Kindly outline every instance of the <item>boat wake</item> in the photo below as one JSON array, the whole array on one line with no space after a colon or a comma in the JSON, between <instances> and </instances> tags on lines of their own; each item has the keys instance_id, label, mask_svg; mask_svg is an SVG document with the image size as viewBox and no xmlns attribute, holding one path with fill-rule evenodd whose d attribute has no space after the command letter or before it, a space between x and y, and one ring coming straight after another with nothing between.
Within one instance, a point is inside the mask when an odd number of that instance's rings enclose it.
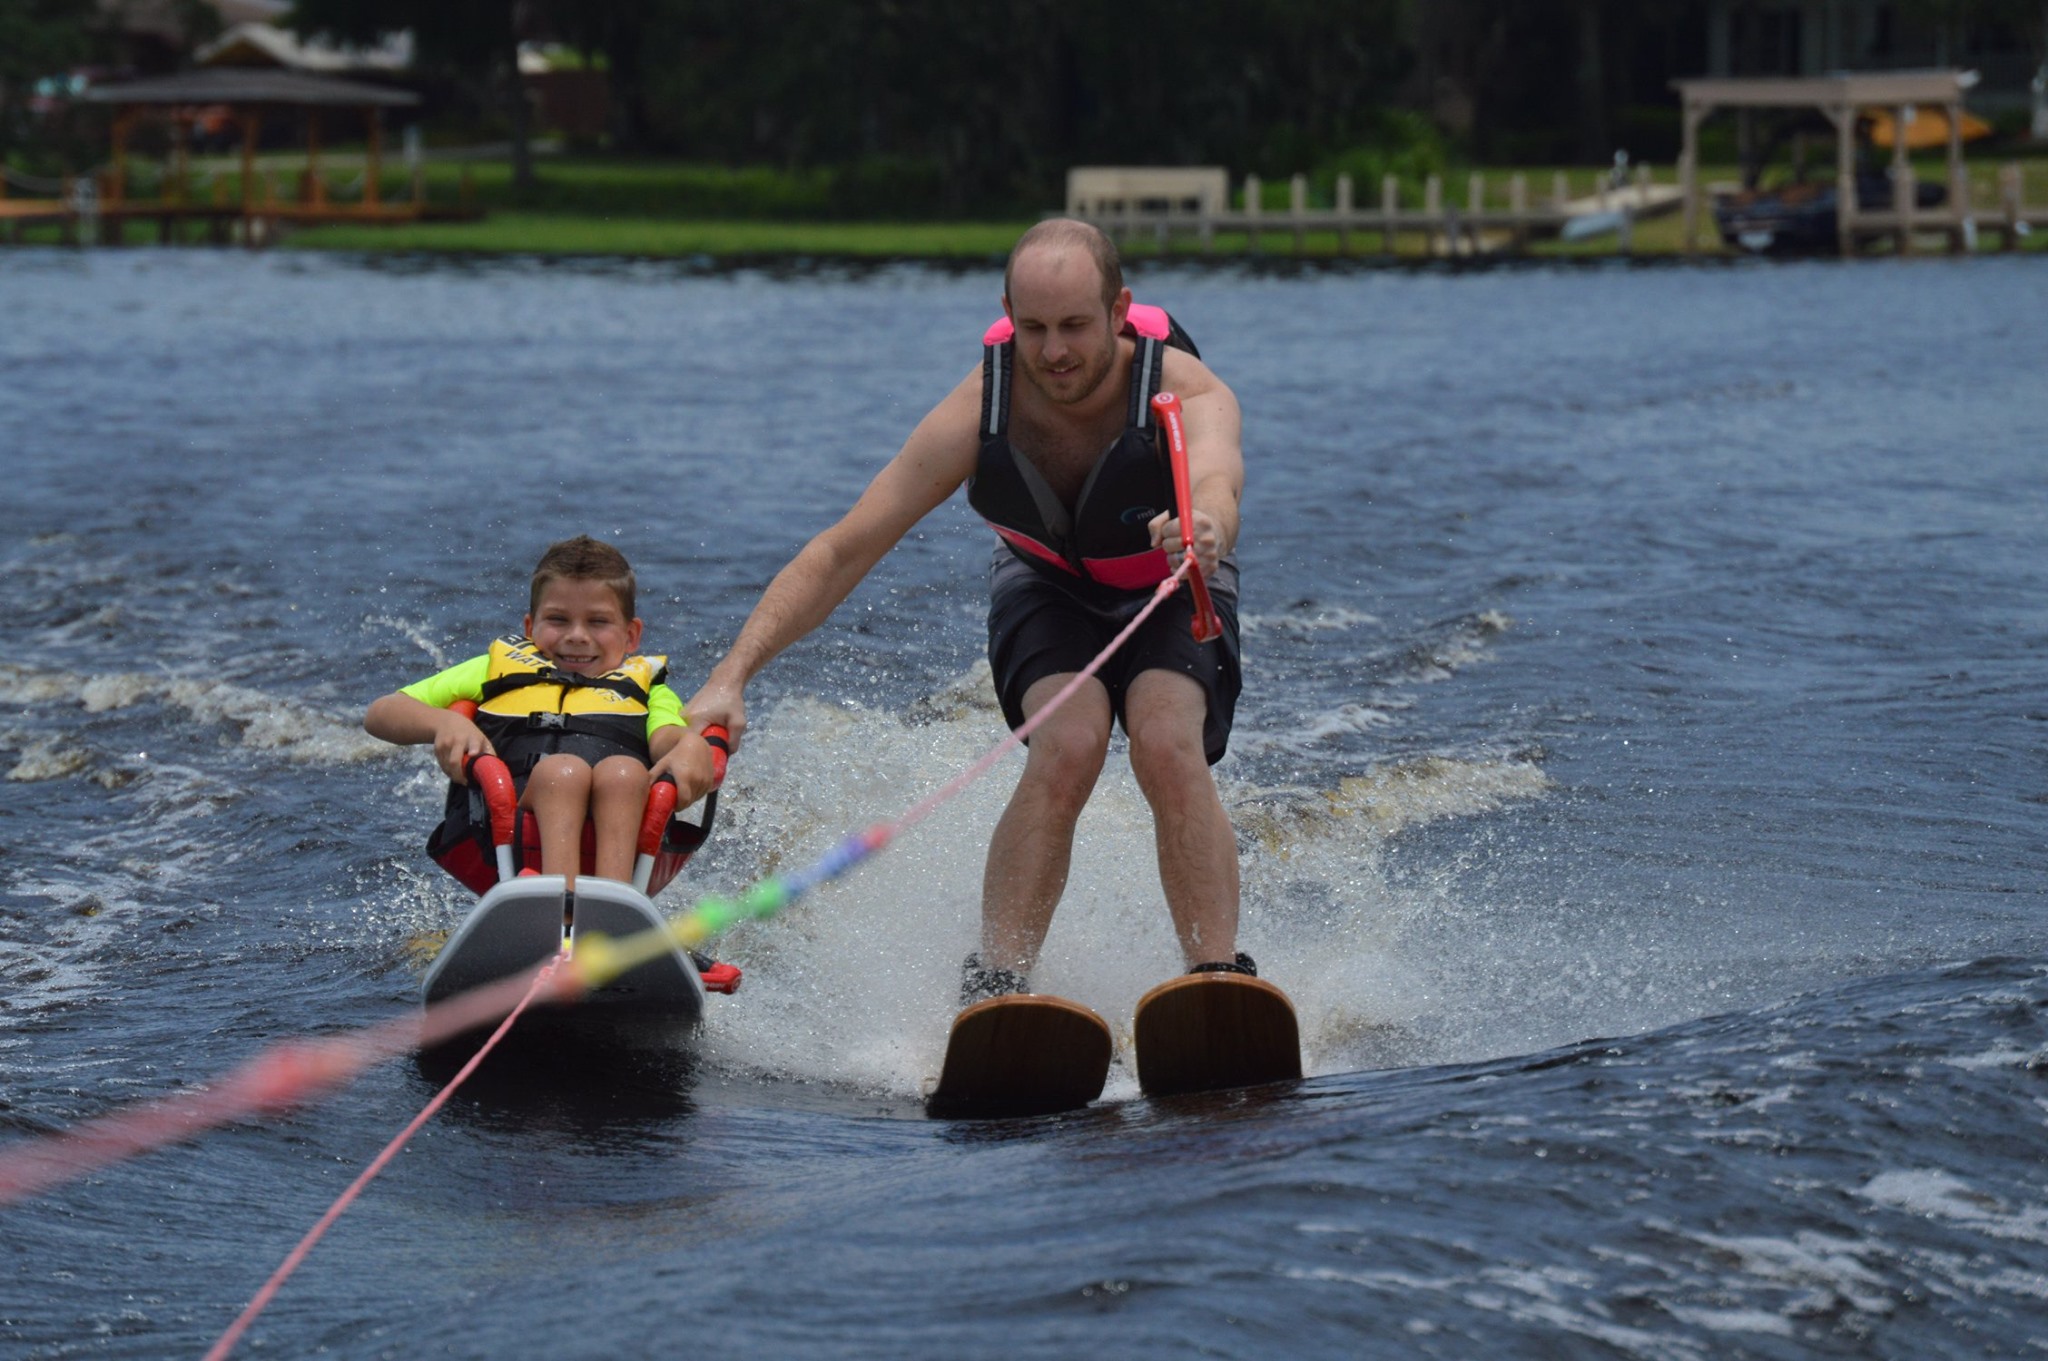
<instances>
[{"instance_id":1,"label":"boat wake","mask_svg":"<svg viewBox=\"0 0 2048 1361\"><path fill-rule=\"evenodd\" d=\"M779 919L740 927L720 941L720 953L747 969L747 987L715 1008L704 1042L711 1062L801 1081L835 1082L894 1096L916 1095L937 1071L964 955L975 946L986 840L1023 766L1020 752L858 872L821 888ZM1398 957L1402 925L1431 908L1439 890L1394 889L1382 865L1388 841L1405 830L1542 797L1550 781L1527 761L1432 757L1340 779L1329 788L1270 788L1250 782L1242 765L1226 759L1218 781L1239 832L1245 887L1239 941L1296 1000L1310 1073L1398 1061L1405 1023L1434 999ZM859 827L895 816L1001 740L1004 729L980 668L898 714L792 696L758 717L722 799L723 826L693 870L695 884L727 888L809 863ZM1151 815L1125 761L1110 760L1077 830L1069 883L1032 984L1091 1006L1124 1032L1139 996L1181 967L1157 874ZM1128 1063L1120 1059L1109 1094L1136 1091Z\"/></svg>"}]
</instances>

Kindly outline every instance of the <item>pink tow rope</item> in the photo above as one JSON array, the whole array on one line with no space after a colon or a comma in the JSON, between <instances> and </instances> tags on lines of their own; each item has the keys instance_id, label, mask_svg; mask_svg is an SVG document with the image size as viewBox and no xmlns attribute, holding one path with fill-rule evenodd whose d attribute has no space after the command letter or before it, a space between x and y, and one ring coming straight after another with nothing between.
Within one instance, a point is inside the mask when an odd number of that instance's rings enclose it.
<instances>
[{"instance_id":1,"label":"pink tow rope","mask_svg":"<svg viewBox=\"0 0 2048 1361\"><path fill-rule=\"evenodd\" d=\"M206 1354L205 1361L222 1361L328 1230L368 1185L472 1074L544 988L564 957L558 955L539 968L524 994L491 1035L455 1076L351 1183L295 1247L231 1325Z\"/></svg>"},{"instance_id":2,"label":"pink tow rope","mask_svg":"<svg viewBox=\"0 0 2048 1361\"><path fill-rule=\"evenodd\" d=\"M100 1168L250 1114L282 1112L343 1085L376 1061L418 1048L427 1048L496 1020L499 1026L458 1073L361 1173L296 1246L209 1352L206 1361L225 1358L329 1228L471 1074L534 1001L569 1004L579 999L599 966L576 967L584 952L554 957L534 969L436 1003L419 1016L400 1016L349 1034L279 1043L248 1061L207 1090L147 1102L42 1139L22 1141L0 1151L0 1208ZM877 824L842 843L804 871L766 881L750 896L741 915L768 916L819 884L838 877L931 814L1013 751L1083 686L1196 568L1194 553L1186 550L1180 565L1106 647L1027 720L967 769L892 821ZM711 914L708 899L677 923L706 939L733 919L729 913Z\"/></svg>"}]
</instances>

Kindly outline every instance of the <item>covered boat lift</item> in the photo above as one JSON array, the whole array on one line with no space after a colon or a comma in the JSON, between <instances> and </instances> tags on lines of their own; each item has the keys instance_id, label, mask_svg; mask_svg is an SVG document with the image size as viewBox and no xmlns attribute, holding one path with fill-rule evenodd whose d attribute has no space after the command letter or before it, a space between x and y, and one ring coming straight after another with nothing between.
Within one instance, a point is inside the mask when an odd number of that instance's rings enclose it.
<instances>
[{"instance_id":1,"label":"covered boat lift","mask_svg":"<svg viewBox=\"0 0 2048 1361\"><path fill-rule=\"evenodd\" d=\"M1835 126L1837 146L1837 239L1841 254L1851 255L1860 237L1894 235L1900 254L1909 253L1914 229L1946 231L1952 252L1964 250L1973 225L1962 157L1965 91L1974 83L1974 74L1952 70L1840 73L1814 77L1687 79L1673 82L1683 103L1684 137L1680 171L1684 219L1684 251L1696 252L1700 197L1698 178L1698 131L1705 119L1721 108L1818 110ZM1939 109L1946 121L1948 194L1945 206L1917 208L1907 136L1892 137L1892 206L1886 210L1863 210L1855 192L1857 122L1874 110L1889 112L1894 129L1910 126L1918 109Z\"/></svg>"},{"instance_id":2,"label":"covered boat lift","mask_svg":"<svg viewBox=\"0 0 2048 1361\"><path fill-rule=\"evenodd\" d=\"M1831 75L1671 81L1686 109L1686 148L1679 159L1679 180L1686 217L1686 255L1700 249L1700 125L1721 108L1811 108L1835 125L1835 240L1845 257L1865 235L1895 235L1899 254L1913 251L1913 230L1930 228L1948 232L1951 250L1963 250L1970 231L1970 187L1962 169L1962 94L1976 82L1970 72L1841 72ZM1937 108L1948 124L1948 204L1923 210L1913 204L1913 169L1907 158L1907 137L1892 137L1892 208L1867 210L1855 200L1855 124L1873 111L1887 111L1894 127L1910 126L1918 108Z\"/></svg>"}]
</instances>

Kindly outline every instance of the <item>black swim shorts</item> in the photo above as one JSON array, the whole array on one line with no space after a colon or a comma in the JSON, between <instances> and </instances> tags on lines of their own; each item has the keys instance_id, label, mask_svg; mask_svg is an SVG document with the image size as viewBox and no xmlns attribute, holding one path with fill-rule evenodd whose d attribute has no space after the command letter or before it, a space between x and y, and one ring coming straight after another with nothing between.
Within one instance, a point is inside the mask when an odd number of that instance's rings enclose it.
<instances>
[{"instance_id":1,"label":"black swim shorts","mask_svg":"<svg viewBox=\"0 0 2048 1361\"><path fill-rule=\"evenodd\" d=\"M1024 723L1023 699L1030 686L1047 676L1079 672L1107 646L1144 604L1150 593L1122 596L1115 609L1091 605L1002 549L991 569L991 601L988 620L990 662L1001 709L1012 730ZM1192 639L1192 593L1184 586L1173 593L1095 675L1107 688L1117 722L1124 723L1124 697L1133 677L1147 669L1166 669L1190 675L1209 696L1203 741L1209 764L1220 760L1226 749L1241 684L1235 567L1226 565L1212 584L1212 599L1224 632L1218 640L1202 645Z\"/></svg>"}]
</instances>

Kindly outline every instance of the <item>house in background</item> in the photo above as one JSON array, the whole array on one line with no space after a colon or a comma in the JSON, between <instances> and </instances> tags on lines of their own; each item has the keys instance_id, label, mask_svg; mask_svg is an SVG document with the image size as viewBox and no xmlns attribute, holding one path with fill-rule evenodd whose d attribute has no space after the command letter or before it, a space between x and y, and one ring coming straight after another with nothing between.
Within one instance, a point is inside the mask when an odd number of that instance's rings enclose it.
<instances>
[{"instance_id":1,"label":"house in background","mask_svg":"<svg viewBox=\"0 0 2048 1361\"><path fill-rule=\"evenodd\" d=\"M409 31L393 35L375 48L342 47L304 38L270 22L248 21L234 24L212 40L198 47L192 54L192 64L201 67L263 67L335 76L383 76L406 70L412 63L412 41Z\"/></svg>"},{"instance_id":2,"label":"house in background","mask_svg":"<svg viewBox=\"0 0 2048 1361\"><path fill-rule=\"evenodd\" d=\"M113 70L134 75L162 74L185 67L195 46L236 24L278 22L291 10L289 0L97 0L94 25Z\"/></svg>"}]
</instances>

